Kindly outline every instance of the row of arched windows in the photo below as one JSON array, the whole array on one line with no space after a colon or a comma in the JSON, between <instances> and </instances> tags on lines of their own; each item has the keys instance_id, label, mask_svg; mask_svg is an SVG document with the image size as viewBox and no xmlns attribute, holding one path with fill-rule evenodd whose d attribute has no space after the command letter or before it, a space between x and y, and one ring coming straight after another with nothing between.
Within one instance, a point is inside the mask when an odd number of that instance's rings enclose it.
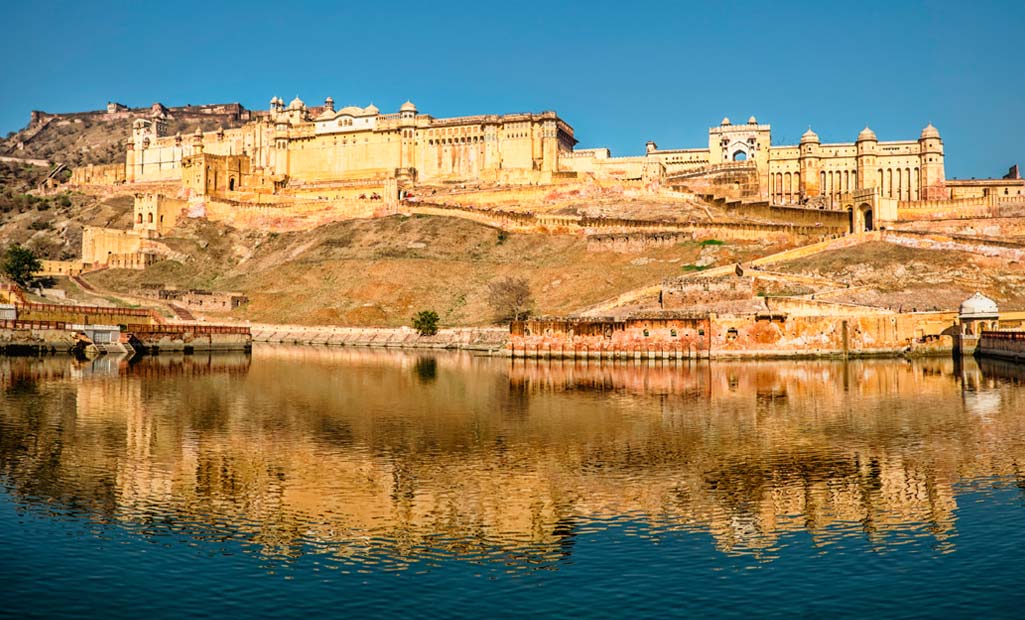
<instances>
[{"instance_id":1,"label":"row of arched windows","mask_svg":"<svg viewBox=\"0 0 1025 620\"><path fill-rule=\"evenodd\" d=\"M798 202L800 198L800 173L780 172L770 176L770 194L775 197L774 202L778 204L792 204Z\"/></svg>"},{"instance_id":2,"label":"row of arched windows","mask_svg":"<svg viewBox=\"0 0 1025 620\"><path fill-rule=\"evenodd\" d=\"M906 168L881 168L876 171L876 185L881 196L904 201L919 200L921 195L921 181L919 168L904 167ZM838 200L843 193L848 193L860 188L857 170L833 170L820 172L819 185L820 195L828 196ZM770 175L770 194L777 204L790 204L798 202L801 194L800 173L778 172Z\"/></svg>"},{"instance_id":3,"label":"row of arched windows","mask_svg":"<svg viewBox=\"0 0 1025 620\"><path fill-rule=\"evenodd\" d=\"M903 201L919 200L921 195L921 184L919 168L895 168L877 169L877 185L881 196L892 198Z\"/></svg>"},{"instance_id":4,"label":"row of arched windows","mask_svg":"<svg viewBox=\"0 0 1025 620\"><path fill-rule=\"evenodd\" d=\"M428 140L428 144L431 146L442 145L449 145L472 144L476 144L483 141L483 139L477 136L471 136L467 137L448 138L435 140Z\"/></svg>"}]
</instances>

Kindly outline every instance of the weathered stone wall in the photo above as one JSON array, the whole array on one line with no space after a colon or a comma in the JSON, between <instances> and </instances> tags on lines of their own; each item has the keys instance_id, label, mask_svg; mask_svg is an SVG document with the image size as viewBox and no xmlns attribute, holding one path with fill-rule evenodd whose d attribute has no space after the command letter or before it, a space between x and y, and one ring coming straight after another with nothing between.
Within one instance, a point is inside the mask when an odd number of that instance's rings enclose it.
<instances>
[{"instance_id":1,"label":"weathered stone wall","mask_svg":"<svg viewBox=\"0 0 1025 620\"><path fill-rule=\"evenodd\" d=\"M1025 219L1018 217L999 217L993 218L984 217L978 218L951 219L931 221L925 220L901 222L899 226L901 230L912 230L941 233L948 235L959 235L975 237L1008 238L1025 238Z\"/></svg>"},{"instance_id":2,"label":"weathered stone wall","mask_svg":"<svg viewBox=\"0 0 1025 620\"><path fill-rule=\"evenodd\" d=\"M83 261L73 261L51 260L42 259L40 262L42 269L34 274L37 276L72 276L81 274L85 267Z\"/></svg>"},{"instance_id":3,"label":"weathered stone wall","mask_svg":"<svg viewBox=\"0 0 1025 620\"><path fill-rule=\"evenodd\" d=\"M674 310L683 309L698 305L705 305L732 300L748 300L755 296L754 279L749 277L726 276L722 278L694 278L680 277L663 280L660 296L662 310Z\"/></svg>"},{"instance_id":4,"label":"weathered stone wall","mask_svg":"<svg viewBox=\"0 0 1025 620\"><path fill-rule=\"evenodd\" d=\"M805 208L794 206L781 206L771 205L766 201L743 203L723 203L731 212L757 218L803 226L821 226L837 231L847 232L850 228L850 217L845 211L822 209Z\"/></svg>"},{"instance_id":5,"label":"weathered stone wall","mask_svg":"<svg viewBox=\"0 0 1025 620\"><path fill-rule=\"evenodd\" d=\"M930 314L799 316L776 311L745 315L727 316L666 313L648 316L641 315L624 319L577 319L549 318L515 322L511 325L508 354L518 357L680 358L685 357L819 357L949 353L953 349L952 324Z\"/></svg>"},{"instance_id":6,"label":"weathered stone wall","mask_svg":"<svg viewBox=\"0 0 1025 620\"><path fill-rule=\"evenodd\" d=\"M249 350L253 342L250 328L246 326L224 326L197 324L154 324L152 325L131 325L127 330L130 334L130 342L133 348L150 353L169 351L226 351Z\"/></svg>"},{"instance_id":7,"label":"weathered stone wall","mask_svg":"<svg viewBox=\"0 0 1025 620\"><path fill-rule=\"evenodd\" d=\"M87 165L72 169L72 173L69 183L75 185L111 185L125 183L125 167L124 163L116 163L118 164L98 165Z\"/></svg>"},{"instance_id":8,"label":"weathered stone wall","mask_svg":"<svg viewBox=\"0 0 1025 620\"><path fill-rule=\"evenodd\" d=\"M25 320L0 320L0 355L34 354L49 353L68 353L78 345L79 340L64 322L56 322Z\"/></svg>"},{"instance_id":9,"label":"weathered stone wall","mask_svg":"<svg viewBox=\"0 0 1025 620\"><path fill-rule=\"evenodd\" d=\"M248 298L242 294L230 292L206 291L190 290L181 295L181 302L190 310L228 312L248 302Z\"/></svg>"},{"instance_id":10,"label":"weathered stone wall","mask_svg":"<svg viewBox=\"0 0 1025 620\"><path fill-rule=\"evenodd\" d=\"M539 318L511 322L507 353L516 357L589 358L644 357L656 357L691 358L708 356L710 328L708 316L685 314L661 313L657 315L620 320L609 318Z\"/></svg>"},{"instance_id":11,"label":"weathered stone wall","mask_svg":"<svg viewBox=\"0 0 1025 620\"><path fill-rule=\"evenodd\" d=\"M508 339L508 328L471 328L441 329L435 336L420 336L416 331L409 328L363 328L323 326L315 327L280 325L252 325L253 342L386 348L429 348L495 351L502 349Z\"/></svg>"},{"instance_id":12,"label":"weathered stone wall","mask_svg":"<svg viewBox=\"0 0 1025 620\"><path fill-rule=\"evenodd\" d=\"M32 304L16 304L16 308L18 320L30 321L59 322L71 324L128 325L151 325L159 322L159 318L152 310L127 308L46 304Z\"/></svg>"},{"instance_id":13,"label":"weathered stone wall","mask_svg":"<svg viewBox=\"0 0 1025 620\"><path fill-rule=\"evenodd\" d=\"M979 356L1000 358L1025 362L1025 331L1015 331L999 330L997 331L986 331L981 334L976 351Z\"/></svg>"},{"instance_id":14,"label":"weathered stone wall","mask_svg":"<svg viewBox=\"0 0 1025 620\"><path fill-rule=\"evenodd\" d=\"M137 193L134 198L133 213L133 231L146 231L158 235L164 235L174 227L178 220L188 209L188 201L170 197L155 193Z\"/></svg>"},{"instance_id":15,"label":"weathered stone wall","mask_svg":"<svg viewBox=\"0 0 1025 620\"><path fill-rule=\"evenodd\" d=\"M1018 242L995 239L985 239L967 236L955 235L948 235L925 231L897 230L882 231L881 239L889 243L920 249L940 249L975 253L1015 261L1025 261L1025 244Z\"/></svg>"}]
</instances>

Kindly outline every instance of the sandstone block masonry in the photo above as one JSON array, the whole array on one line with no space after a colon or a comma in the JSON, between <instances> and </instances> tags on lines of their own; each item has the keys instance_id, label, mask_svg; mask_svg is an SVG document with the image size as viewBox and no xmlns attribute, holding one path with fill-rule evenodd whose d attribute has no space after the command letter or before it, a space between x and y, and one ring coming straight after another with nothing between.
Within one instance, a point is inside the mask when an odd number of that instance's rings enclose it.
<instances>
[{"instance_id":1,"label":"sandstone block masonry","mask_svg":"<svg viewBox=\"0 0 1025 620\"><path fill-rule=\"evenodd\" d=\"M514 357L622 359L746 358L801 357L857 357L911 354L950 354L953 349L953 315L937 321L934 313L898 314L883 312L873 312L862 309L859 313L807 316L769 310L745 315L720 316L713 313L669 312L636 315L623 319L601 318L538 318L512 323L506 353Z\"/></svg>"}]
</instances>

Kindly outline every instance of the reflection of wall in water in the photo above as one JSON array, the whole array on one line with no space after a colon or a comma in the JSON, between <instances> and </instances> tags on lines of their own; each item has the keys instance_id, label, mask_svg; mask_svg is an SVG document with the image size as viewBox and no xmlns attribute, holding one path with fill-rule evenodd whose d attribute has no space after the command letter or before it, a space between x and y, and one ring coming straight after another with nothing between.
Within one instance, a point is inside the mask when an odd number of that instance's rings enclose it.
<instances>
[{"instance_id":1,"label":"reflection of wall in water","mask_svg":"<svg viewBox=\"0 0 1025 620\"><path fill-rule=\"evenodd\" d=\"M1019 394L996 381L1003 408L984 419L967 410L949 360L923 362L643 364L522 363L438 354L435 380L423 383L416 369L418 356L311 350L260 354L248 372L214 377L130 373L123 378L79 382L75 430L60 438L62 467L108 475L121 516L142 519L153 506L166 506L182 519L217 519L255 535L269 549L289 549L298 539L341 542L340 553L366 553L375 545L392 545L397 553L416 554L416 546L444 537L454 547L466 543L467 532L480 532L478 546L528 548L558 543L567 536L566 522L639 513L664 526L706 528L724 549L770 546L781 532L861 522L871 536L912 523L928 523L937 537L950 531L955 500L952 485L964 477L1014 474L1023 457Z\"/></svg>"}]
</instances>

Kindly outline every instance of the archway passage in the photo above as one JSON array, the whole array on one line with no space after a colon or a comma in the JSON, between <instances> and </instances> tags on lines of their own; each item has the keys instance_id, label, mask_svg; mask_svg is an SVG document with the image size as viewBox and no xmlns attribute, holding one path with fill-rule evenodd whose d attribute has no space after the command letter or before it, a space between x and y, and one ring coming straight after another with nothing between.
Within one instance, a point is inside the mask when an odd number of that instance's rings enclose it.
<instances>
[{"instance_id":1,"label":"archway passage","mask_svg":"<svg viewBox=\"0 0 1025 620\"><path fill-rule=\"evenodd\" d=\"M742 150L737 150L733 155L733 161L747 161L747 153Z\"/></svg>"},{"instance_id":2,"label":"archway passage","mask_svg":"<svg viewBox=\"0 0 1025 620\"><path fill-rule=\"evenodd\" d=\"M874 215L870 203L863 203L855 208L848 205L847 210L849 218L850 232L855 233L866 232L874 230Z\"/></svg>"}]
</instances>

